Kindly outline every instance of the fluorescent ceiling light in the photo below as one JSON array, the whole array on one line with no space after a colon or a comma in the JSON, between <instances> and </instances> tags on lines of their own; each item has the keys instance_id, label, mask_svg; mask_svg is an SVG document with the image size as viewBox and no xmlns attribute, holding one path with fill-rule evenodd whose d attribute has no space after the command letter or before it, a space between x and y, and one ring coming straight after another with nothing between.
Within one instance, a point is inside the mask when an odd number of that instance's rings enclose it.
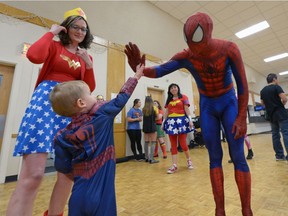
<instances>
[{"instance_id":1,"label":"fluorescent ceiling light","mask_svg":"<svg viewBox=\"0 0 288 216\"><path fill-rule=\"evenodd\" d=\"M285 72L280 72L279 75L284 75L288 74L288 71L283 71Z\"/></svg>"},{"instance_id":2,"label":"fluorescent ceiling light","mask_svg":"<svg viewBox=\"0 0 288 216\"><path fill-rule=\"evenodd\" d=\"M270 27L267 21L264 21L249 27L243 30L236 33L235 35L239 38L240 38L240 39L256 33L265 29L269 27Z\"/></svg>"},{"instance_id":3,"label":"fluorescent ceiling light","mask_svg":"<svg viewBox=\"0 0 288 216\"><path fill-rule=\"evenodd\" d=\"M285 53L277 55L267 58L264 59L265 62L269 62L284 58L288 56L288 53Z\"/></svg>"}]
</instances>

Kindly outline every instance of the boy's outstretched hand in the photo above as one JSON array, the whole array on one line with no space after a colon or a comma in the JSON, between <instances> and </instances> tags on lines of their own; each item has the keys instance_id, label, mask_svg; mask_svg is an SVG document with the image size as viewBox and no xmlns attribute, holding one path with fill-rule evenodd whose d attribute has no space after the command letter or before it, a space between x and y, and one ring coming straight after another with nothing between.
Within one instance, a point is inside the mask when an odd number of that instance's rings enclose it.
<instances>
[{"instance_id":1,"label":"boy's outstretched hand","mask_svg":"<svg viewBox=\"0 0 288 216\"><path fill-rule=\"evenodd\" d=\"M142 65L140 64L136 66L136 72L134 76L134 79L135 77L138 81L143 75L143 72L145 67L142 63Z\"/></svg>"},{"instance_id":2,"label":"boy's outstretched hand","mask_svg":"<svg viewBox=\"0 0 288 216\"><path fill-rule=\"evenodd\" d=\"M145 65L145 55L142 55L141 57L141 53L137 45L130 42L128 43L130 44L125 45L125 49L124 51L128 59L128 62L131 68L135 73L137 69L138 68L136 68L138 64Z\"/></svg>"}]
</instances>

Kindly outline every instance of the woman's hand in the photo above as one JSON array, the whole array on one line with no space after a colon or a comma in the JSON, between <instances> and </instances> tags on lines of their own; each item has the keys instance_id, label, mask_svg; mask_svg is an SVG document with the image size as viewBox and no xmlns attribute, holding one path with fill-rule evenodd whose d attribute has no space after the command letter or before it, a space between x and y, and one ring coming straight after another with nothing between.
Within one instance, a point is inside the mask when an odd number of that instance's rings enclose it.
<instances>
[{"instance_id":1,"label":"woman's hand","mask_svg":"<svg viewBox=\"0 0 288 216\"><path fill-rule=\"evenodd\" d=\"M53 24L50 29L50 32L54 34L54 35L58 35L61 31L65 31L63 32L67 33L67 29L65 27L57 25L58 24Z\"/></svg>"},{"instance_id":2,"label":"woman's hand","mask_svg":"<svg viewBox=\"0 0 288 216\"><path fill-rule=\"evenodd\" d=\"M92 62L86 49L83 49L78 47L77 51L76 52L76 53L79 57L83 59L83 60L86 64L86 69L90 69L93 68L93 62Z\"/></svg>"},{"instance_id":3,"label":"woman's hand","mask_svg":"<svg viewBox=\"0 0 288 216\"><path fill-rule=\"evenodd\" d=\"M192 121L189 121L189 127L192 131L194 125Z\"/></svg>"}]
</instances>

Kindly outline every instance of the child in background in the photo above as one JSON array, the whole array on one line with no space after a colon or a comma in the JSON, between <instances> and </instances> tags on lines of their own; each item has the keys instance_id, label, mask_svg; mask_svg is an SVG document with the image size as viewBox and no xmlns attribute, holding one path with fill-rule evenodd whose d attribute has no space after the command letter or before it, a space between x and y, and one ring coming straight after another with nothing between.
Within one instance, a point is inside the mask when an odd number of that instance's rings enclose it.
<instances>
[{"instance_id":1,"label":"child in background","mask_svg":"<svg viewBox=\"0 0 288 216\"><path fill-rule=\"evenodd\" d=\"M154 159L154 152L157 138L157 134L156 121L158 114L158 108L153 105L153 101L151 97L152 96L146 96L144 106L142 110L143 116L143 129L145 144L144 148L145 150L145 154L146 162L148 162L151 164L158 163L159 161Z\"/></svg>"},{"instance_id":2,"label":"child in background","mask_svg":"<svg viewBox=\"0 0 288 216\"><path fill-rule=\"evenodd\" d=\"M161 106L159 102L160 101L154 100L154 107L155 105L158 109L158 117L156 121L157 135L157 142L155 147L154 156L154 157L158 157L158 144L159 142L163 155L163 159L165 159L167 158L167 154L165 141L164 139L165 135L164 132L161 127L163 122L164 111Z\"/></svg>"},{"instance_id":3,"label":"child in background","mask_svg":"<svg viewBox=\"0 0 288 216\"><path fill-rule=\"evenodd\" d=\"M142 122L143 118L143 114L141 108L140 110L141 105L141 101L139 98L135 98L133 102L133 106L127 113L127 133L129 137L130 141L131 150L136 161L143 161L143 153L141 141L142 137L141 127L140 122ZM138 156L137 153L137 149L138 151Z\"/></svg>"},{"instance_id":4,"label":"child in background","mask_svg":"<svg viewBox=\"0 0 288 216\"><path fill-rule=\"evenodd\" d=\"M98 95L96 96L97 102L103 102L104 100L104 99L103 95Z\"/></svg>"},{"instance_id":5,"label":"child in background","mask_svg":"<svg viewBox=\"0 0 288 216\"><path fill-rule=\"evenodd\" d=\"M138 65L134 78L129 78L120 91L117 97L111 101L97 102L96 97L92 95L88 85L82 81L74 81L66 82L56 85L50 95L50 100L54 111L58 114L63 116L72 117L71 123L64 129L58 132L54 141L56 158L55 159L55 167L57 171L65 174L74 180L74 184L69 201L69 216L75 216L84 215L88 216L105 215L113 216L117 215L115 189L115 154L113 132L113 125L115 116L120 112L127 102L130 97L143 73L144 66Z\"/></svg>"}]
</instances>

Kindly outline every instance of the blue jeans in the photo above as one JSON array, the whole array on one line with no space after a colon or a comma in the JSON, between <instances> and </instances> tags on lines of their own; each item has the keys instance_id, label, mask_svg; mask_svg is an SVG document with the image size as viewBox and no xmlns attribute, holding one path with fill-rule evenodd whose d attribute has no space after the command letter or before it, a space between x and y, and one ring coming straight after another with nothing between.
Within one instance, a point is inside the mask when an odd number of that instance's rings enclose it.
<instances>
[{"instance_id":1,"label":"blue jeans","mask_svg":"<svg viewBox=\"0 0 288 216\"><path fill-rule=\"evenodd\" d=\"M283 147L281 142L280 129L283 137L285 149L286 149L286 153L288 154L288 119L286 120L284 120L276 122L271 122L272 134L273 149L274 149L276 158L282 158L285 156ZM288 155L287 154L286 159L288 159Z\"/></svg>"}]
</instances>

